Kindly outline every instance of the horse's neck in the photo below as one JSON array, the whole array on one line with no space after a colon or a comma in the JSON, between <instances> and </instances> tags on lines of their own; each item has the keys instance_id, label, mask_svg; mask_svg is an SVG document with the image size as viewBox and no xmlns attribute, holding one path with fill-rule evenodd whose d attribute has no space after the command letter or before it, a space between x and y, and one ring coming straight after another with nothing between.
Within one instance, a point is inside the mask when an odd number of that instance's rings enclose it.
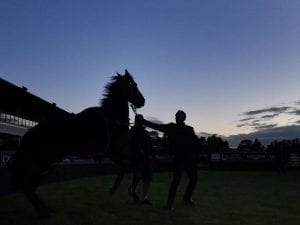
<instances>
[{"instance_id":1,"label":"horse's neck","mask_svg":"<svg viewBox=\"0 0 300 225\"><path fill-rule=\"evenodd\" d=\"M128 104L126 101L125 103L115 104L106 104L101 107L101 109L104 115L108 118L117 122L127 123L128 122L129 114L129 109Z\"/></svg>"},{"instance_id":2,"label":"horse's neck","mask_svg":"<svg viewBox=\"0 0 300 225\"><path fill-rule=\"evenodd\" d=\"M120 129L124 131L124 129L127 130L129 129L129 110L128 105L124 105L123 107L118 107L120 108L113 107L113 108L101 106L102 107L90 107L75 115L75 117L78 121L82 121L86 122L87 119L98 120L100 119L100 121L102 120L106 121L106 125L109 126L111 131L115 130L115 129L119 130Z\"/></svg>"}]
</instances>

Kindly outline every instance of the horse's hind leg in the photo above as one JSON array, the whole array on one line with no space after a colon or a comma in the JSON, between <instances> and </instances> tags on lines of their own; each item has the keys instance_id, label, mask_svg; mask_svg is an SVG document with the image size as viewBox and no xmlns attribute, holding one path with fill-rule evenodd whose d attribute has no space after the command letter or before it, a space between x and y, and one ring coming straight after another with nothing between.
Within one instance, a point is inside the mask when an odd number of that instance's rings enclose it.
<instances>
[{"instance_id":1,"label":"horse's hind leg","mask_svg":"<svg viewBox=\"0 0 300 225\"><path fill-rule=\"evenodd\" d=\"M120 185L122 181L125 174L123 170L122 172L120 169L119 173L118 173L114 183L112 187L110 187L109 192L110 190L110 194L114 194L116 190Z\"/></svg>"},{"instance_id":2,"label":"horse's hind leg","mask_svg":"<svg viewBox=\"0 0 300 225\"><path fill-rule=\"evenodd\" d=\"M31 159L24 156L23 152L18 152L8 163L7 165L11 175L12 182L14 183L15 189L18 189L24 193L27 198L31 203L40 217L49 217L51 210L47 208L43 202L39 199L35 192L40 183L42 176L41 168L40 170Z\"/></svg>"},{"instance_id":3,"label":"horse's hind leg","mask_svg":"<svg viewBox=\"0 0 300 225\"><path fill-rule=\"evenodd\" d=\"M44 218L49 218L51 217L48 209L44 204L38 197L36 194L34 189L28 188L24 188L24 193L27 198L31 203L35 209L35 210L39 216L39 217Z\"/></svg>"},{"instance_id":4,"label":"horse's hind leg","mask_svg":"<svg viewBox=\"0 0 300 225\"><path fill-rule=\"evenodd\" d=\"M110 187L109 192L110 190L110 194L114 194L116 190L120 185L124 177L125 173L125 167L124 163L120 163L119 165L118 163L118 171L117 176L112 187Z\"/></svg>"},{"instance_id":5,"label":"horse's hind leg","mask_svg":"<svg viewBox=\"0 0 300 225\"><path fill-rule=\"evenodd\" d=\"M51 217L49 213L53 211L52 210L48 208L42 200L37 196L36 191L36 190L40 183L41 178L41 174L38 174L36 171L32 173L29 173L25 176L24 176L22 184L22 189L25 195L29 201L30 201L39 217L43 218L47 218Z\"/></svg>"}]
</instances>

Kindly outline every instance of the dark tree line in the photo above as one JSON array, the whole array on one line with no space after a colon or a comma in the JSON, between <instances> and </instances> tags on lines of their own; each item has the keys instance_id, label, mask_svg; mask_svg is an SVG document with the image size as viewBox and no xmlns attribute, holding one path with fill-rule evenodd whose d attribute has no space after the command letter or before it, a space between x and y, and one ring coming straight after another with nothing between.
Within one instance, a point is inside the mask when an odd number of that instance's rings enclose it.
<instances>
[{"instance_id":1,"label":"dark tree line","mask_svg":"<svg viewBox=\"0 0 300 225\"><path fill-rule=\"evenodd\" d=\"M201 137L197 138L197 148L200 154L218 153L235 152L242 152L246 153L249 152L268 153L274 155L278 154L279 151L285 151L289 153L296 153L300 156L300 140L299 138L288 140L276 140L272 142L267 146L264 146L257 138L253 141L249 139L245 139L241 141L236 149L230 148L228 141L224 140L220 137L216 135L214 135L207 137ZM153 141L154 147L155 145L158 151L162 151L158 154L168 154L168 140L167 136L159 136L157 132L154 131L150 134Z\"/></svg>"},{"instance_id":2,"label":"dark tree line","mask_svg":"<svg viewBox=\"0 0 300 225\"><path fill-rule=\"evenodd\" d=\"M253 143L252 140L248 139L244 140L242 140L238 146L237 151L246 152L264 152L265 150L265 148L258 139L255 139Z\"/></svg>"},{"instance_id":3,"label":"dark tree line","mask_svg":"<svg viewBox=\"0 0 300 225\"><path fill-rule=\"evenodd\" d=\"M200 137L198 140L198 144L200 153L214 153L227 152L230 150L228 142L223 140L222 138L215 135L213 135L206 138L204 137Z\"/></svg>"},{"instance_id":4,"label":"dark tree line","mask_svg":"<svg viewBox=\"0 0 300 225\"><path fill-rule=\"evenodd\" d=\"M300 139L298 138L295 139L287 140L286 139L278 141L279 140L276 140L269 144L267 148L267 151L271 153L278 151L278 149L281 149L286 151L290 153L298 153L296 154L300 155Z\"/></svg>"},{"instance_id":5,"label":"dark tree line","mask_svg":"<svg viewBox=\"0 0 300 225\"><path fill-rule=\"evenodd\" d=\"M213 153L222 152L228 152L232 151L245 152L252 152L276 154L279 150L277 149L280 149L288 152L289 153L296 153L300 155L300 140L299 138L288 140L285 139L280 141L276 140L270 143L269 145L265 146L257 139L253 141L249 139L245 139L241 141L236 149L231 149L229 146L228 142L223 140L222 138L215 135L206 138L201 136L198 140L199 144L199 149L200 147L202 152L215 152Z\"/></svg>"}]
</instances>

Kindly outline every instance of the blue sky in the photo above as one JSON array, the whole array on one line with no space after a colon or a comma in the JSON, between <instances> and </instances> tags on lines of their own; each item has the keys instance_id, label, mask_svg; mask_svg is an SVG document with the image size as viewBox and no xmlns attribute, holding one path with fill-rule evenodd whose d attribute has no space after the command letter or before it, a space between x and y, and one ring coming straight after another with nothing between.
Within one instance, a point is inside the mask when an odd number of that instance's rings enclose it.
<instances>
[{"instance_id":1,"label":"blue sky","mask_svg":"<svg viewBox=\"0 0 300 225\"><path fill-rule=\"evenodd\" d=\"M76 113L87 107L97 105L105 85L116 72L123 73L126 68L133 74L146 100L146 106L138 111L146 117L165 122L174 121L174 114L179 109L186 111L188 116L187 123L193 126L197 132L215 133L226 136L236 134L253 132L268 127L299 125L300 116L296 112L300 98L300 1L296 0L164 0L139 1L103 0L96 1L84 0L25 0L1 0L0 5L0 76L5 79L18 85L27 87L30 92L58 105L68 111ZM280 113L272 117L275 108L290 107L286 110L276 111ZM258 111L252 119L248 113L252 111Z\"/></svg>"}]
</instances>

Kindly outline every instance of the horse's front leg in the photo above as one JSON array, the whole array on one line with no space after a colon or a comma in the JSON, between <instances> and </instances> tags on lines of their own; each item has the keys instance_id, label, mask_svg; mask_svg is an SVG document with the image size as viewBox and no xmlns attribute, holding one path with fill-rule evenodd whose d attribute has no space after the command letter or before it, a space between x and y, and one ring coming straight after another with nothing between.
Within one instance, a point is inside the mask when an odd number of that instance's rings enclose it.
<instances>
[{"instance_id":1,"label":"horse's front leg","mask_svg":"<svg viewBox=\"0 0 300 225\"><path fill-rule=\"evenodd\" d=\"M109 190L110 194L114 194L116 190L120 185L124 177L125 173L125 165L123 163L119 163L121 164L118 164L118 171L117 176L112 187L109 188Z\"/></svg>"}]
</instances>

